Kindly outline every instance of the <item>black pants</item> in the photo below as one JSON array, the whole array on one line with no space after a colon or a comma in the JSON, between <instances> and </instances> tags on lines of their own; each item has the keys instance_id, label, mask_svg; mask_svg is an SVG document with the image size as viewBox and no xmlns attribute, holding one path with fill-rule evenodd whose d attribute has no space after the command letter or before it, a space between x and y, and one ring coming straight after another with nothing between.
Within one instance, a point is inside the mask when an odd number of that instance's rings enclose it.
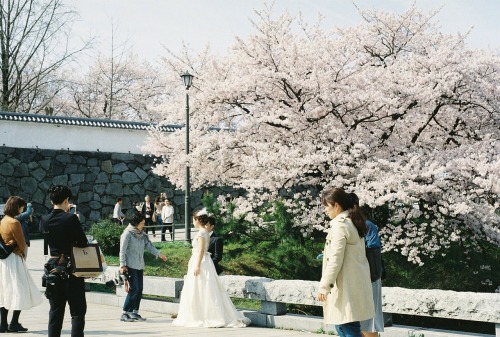
<instances>
[{"instance_id":1,"label":"black pants","mask_svg":"<svg viewBox=\"0 0 500 337\"><path fill-rule=\"evenodd\" d=\"M156 224L152 221L152 218L145 218L145 226L152 226ZM147 228L149 227L145 227L146 234L147 233L148 233L150 228ZM154 227L151 228L154 235L155 233L155 227Z\"/></svg>"},{"instance_id":2,"label":"black pants","mask_svg":"<svg viewBox=\"0 0 500 337\"><path fill-rule=\"evenodd\" d=\"M162 233L161 237L161 241L166 241L165 238L165 234L167 229L169 230L171 239L173 242L173 237L172 233L173 229L173 223L163 223L162 227L161 228L161 233Z\"/></svg>"},{"instance_id":3,"label":"black pants","mask_svg":"<svg viewBox=\"0 0 500 337\"><path fill-rule=\"evenodd\" d=\"M60 337L65 311L66 303L68 303L70 308L70 312L72 319L71 337L84 337L85 317L87 307L85 293L85 287L84 278L77 278L71 275L69 279L63 280L57 285L48 287L54 287L53 297L49 298L50 307L48 329L48 337Z\"/></svg>"}]
</instances>

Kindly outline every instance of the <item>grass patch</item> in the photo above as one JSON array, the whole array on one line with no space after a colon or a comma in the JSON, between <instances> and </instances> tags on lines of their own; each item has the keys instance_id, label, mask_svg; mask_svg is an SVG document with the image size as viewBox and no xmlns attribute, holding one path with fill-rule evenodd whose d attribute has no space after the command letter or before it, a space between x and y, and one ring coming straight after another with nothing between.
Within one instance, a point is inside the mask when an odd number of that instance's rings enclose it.
<instances>
[{"instance_id":1,"label":"grass patch","mask_svg":"<svg viewBox=\"0 0 500 337\"><path fill-rule=\"evenodd\" d=\"M235 306L236 307L241 309L260 310L261 310L261 301L259 300L246 299L238 298L231 298L231 300Z\"/></svg>"},{"instance_id":2,"label":"grass patch","mask_svg":"<svg viewBox=\"0 0 500 337\"><path fill-rule=\"evenodd\" d=\"M165 255L166 255L168 260L164 262L160 259L156 259L153 255L148 252L146 252L144 256L145 264L144 275L149 276L157 276L175 278L183 278L187 271L188 262L191 255L191 246L184 242L168 242L164 243L154 243L155 247ZM119 266L119 257L115 256L107 255L105 256L107 265Z\"/></svg>"},{"instance_id":3,"label":"grass patch","mask_svg":"<svg viewBox=\"0 0 500 337\"><path fill-rule=\"evenodd\" d=\"M110 293L114 294L115 293L115 289L114 287L110 288L105 286L104 284L90 283L89 282L90 287L90 291L93 292Z\"/></svg>"}]
</instances>

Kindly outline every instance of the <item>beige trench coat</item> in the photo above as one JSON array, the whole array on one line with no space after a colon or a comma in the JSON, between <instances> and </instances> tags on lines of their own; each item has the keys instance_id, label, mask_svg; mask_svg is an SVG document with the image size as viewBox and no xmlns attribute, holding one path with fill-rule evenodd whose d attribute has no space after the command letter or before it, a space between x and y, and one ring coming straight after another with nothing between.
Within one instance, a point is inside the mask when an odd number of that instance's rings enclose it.
<instances>
[{"instance_id":1,"label":"beige trench coat","mask_svg":"<svg viewBox=\"0 0 500 337\"><path fill-rule=\"evenodd\" d=\"M348 215L348 210L335 217L330 223L331 227L326 238L323 260L322 276L319 287L319 293L328 294L323 306L325 324L341 324L369 319L374 316L374 308L369 267L365 252L365 245L364 238L360 238L356 229Z\"/></svg>"}]
</instances>

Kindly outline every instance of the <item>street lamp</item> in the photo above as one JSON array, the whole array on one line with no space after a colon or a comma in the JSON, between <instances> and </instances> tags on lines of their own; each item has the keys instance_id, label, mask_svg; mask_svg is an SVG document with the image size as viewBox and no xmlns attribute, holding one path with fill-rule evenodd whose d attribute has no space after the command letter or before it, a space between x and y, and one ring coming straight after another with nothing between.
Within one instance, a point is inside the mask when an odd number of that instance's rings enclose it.
<instances>
[{"instance_id":1,"label":"street lamp","mask_svg":"<svg viewBox=\"0 0 500 337\"><path fill-rule=\"evenodd\" d=\"M189 160L186 163L186 179L185 206L185 239L187 242L191 242L191 227L190 229L191 215L190 188L190 173ZM189 96L188 91L192 84L193 76L186 71L184 74L181 74L181 77L186 88L186 155L189 155Z\"/></svg>"}]
</instances>

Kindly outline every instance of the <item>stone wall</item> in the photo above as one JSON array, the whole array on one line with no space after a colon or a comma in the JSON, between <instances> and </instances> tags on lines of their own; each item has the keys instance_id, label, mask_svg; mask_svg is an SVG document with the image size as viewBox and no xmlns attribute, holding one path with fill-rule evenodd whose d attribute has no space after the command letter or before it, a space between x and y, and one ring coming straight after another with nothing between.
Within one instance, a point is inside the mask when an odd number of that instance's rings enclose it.
<instances>
[{"instance_id":1,"label":"stone wall","mask_svg":"<svg viewBox=\"0 0 500 337\"><path fill-rule=\"evenodd\" d=\"M81 221L84 225L89 225L103 218L111 217L117 197L123 197L123 207L129 217L133 211L132 207L135 202L143 201L146 194L153 199L161 192L166 192L168 197L172 200L176 211L175 222L184 222L184 191L176 190L166 178L154 175L151 170L154 161L153 157L135 154L92 152L56 150L24 149L0 146L0 203L4 203L10 195L18 195L33 203L35 211L35 219L49 211L51 206L47 191L52 184L64 184L70 188L74 197L72 202L76 204ZM202 191L192 191L192 206L196 209L201 203Z\"/></svg>"}]
</instances>

